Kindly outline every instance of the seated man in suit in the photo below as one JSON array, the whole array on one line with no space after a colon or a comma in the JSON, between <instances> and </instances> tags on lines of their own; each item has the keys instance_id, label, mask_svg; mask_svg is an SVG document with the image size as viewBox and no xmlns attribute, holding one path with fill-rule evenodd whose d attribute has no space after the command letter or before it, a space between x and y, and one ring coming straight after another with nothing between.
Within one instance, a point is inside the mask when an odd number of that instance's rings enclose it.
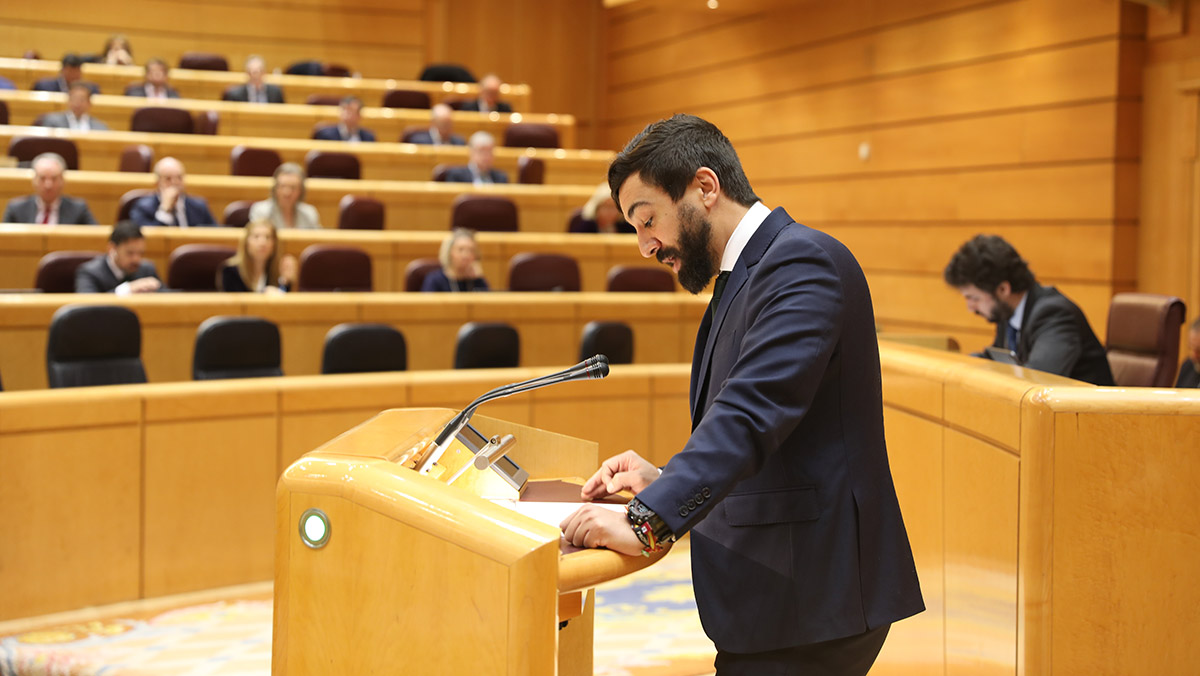
<instances>
[{"instance_id":1,"label":"seated man in suit","mask_svg":"<svg viewBox=\"0 0 1200 676\"><path fill-rule=\"evenodd\" d=\"M50 225L95 225L96 221L85 201L62 195L65 184L64 174L67 167L65 160L56 153L42 153L32 160L34 195L11 199L4 212L3 223L32 223Z\"/></svg>"},{"instance_id":2,"label":"seated man in suit","mask_svg":"<svg viewBox=\"0 0 1200 676\"><path fill-rule=\"evenodd\" d=\"M60 73L57 77L38 79L32 88L33 91L41 91L67 93L72 85L77 82L82 82L82 71L83 59L78 54L70 53L63 56ZM99 87L93 83L83 82L93 94L99 93Z\"/></svg>"},{"instance_id":3,"label":"seated man in suit","mask_svg":"<svg viewBox=\"0 0 1200 676\"><path fill-rule=\"evenodd\" d=\"M144 260L146 244L139 227L130 221L122 221L115 226L110 236L107 252L79 266L76 271L75 288L76 293L114 293L121 295L158 291L162 286L153 263Z\"/></svg>"},{"instance_id":4,"label":"seated man in suit","mask_svg":"<svg viewBox=\"0 0 1200 676\"><path fill-rule=\"evenodd\" d=\"M466 145L464 138L460 135L453 133L453 122L452 118L453 110L448 104L438 103L431 108L431 124L430 129L412 132L405 141L416 144L445 145Z\"/></svg>"},{"instance_id":5,"label":"seated man in suit","mask_svg":"<svg viewBox=\"0 0 1200 676\"><path fill-rule=\"evenodd\" d=\"M469 162L467 166L450 167L445 174L445 181L471 183L478 185L498 183L507 183L507 176L503 171L493 168L495 140L490 133L483 131L476 131L470 138L469 145Z\"/></svg>"},{"instance_id":6,"label":"seated man in suit","mask_svg":"<svg viewBox=\"0 0 1200 676\"><path fill-rule=\"evenodd\" d=\"M502 84L500 78L494 74L489 74L480 81L480 96L475 100L464 102L460 110L467 111L511 113L512 109L511 104L498 100Z\"/></svg>"},{"instance_id":7,"label":"seated man in suit","mask_svg":"<svg viewBox=\"0 0 1200 676\"><path fill-rule=\"evenodd\" d=\"M1114 380L1104 347L1097 338L1082 311L1056 288L1039 285L1027 264L1010 244L996 235L979 235L964 244L954 255L944 271L945 281L964 296L969 310L997 325L993 347L1009 350L1022 366L1100 385L1114 385Z\"/></svg>"},{"instance_id":8,"label":"seated man in suit","mask_svg":"<svg viewBox=\"0 0 1200 676\"><path fill-rule=\"evenodd\" d=\"M157 99L180 98L179 92L170 87L168 78L169 68L166 62L159 58L151 58L145 66L145 81L141 83L135 83L128 86L124 92L124 96L142 97Z\"/></svg>"},{"instance_id":9,"label":"seated man in suit","mask_svg":"<svg viewBox=\"0 0 1200 676\"><path fill-rule=\"evenodd\" d=\"M281 89L278 85L266 84L263 80L265 73L265 61L261 56L253 55L247 59L245 67L248 80L246 84L238 85L231 87L225 91L222 98L227 101L232 101L262 103L284 103L284 97Z\"/></svg>"},{"instance_id":10,"label":"seated man in suit","mask_svg":"<svg viewBox=\"0 0 1200 676\"><path fill-rule=\"evenodd\" d=\"M376 136L372 131L360 127L361 118L362 100L355 96L347 96L342 99L339 105L339 124L323 126L313 134L313 139L355 142L376 142Z\"/></svg>"},{"instance_id":11,"label":"seated man in suit","mask_svg":"<svg viewBox=\"0 0 1200 676\"><path fill-rule=\"evenodd\" d=\"M92 93L86 83L76 82L70 86L68 96L68 109L65 111L46 114L40 117L38 122L40 126L69 129L83 131L107 131L108 127L105 123L90 116Z\"/></svg>"},{"instance_id":12,"label":"seated man in suit","mask_svg":"<svg viewBox=\"0 0 1200 676\"><path fill-rule=\"evenodd\" d=\"M185 170L181 162L173 157L165 157L157 162L154 168L154 172L157 178L157 189L155 193L142 197L135 202L131 212L131 220L138 225L154 225L188 227L217 225L204 199L187 195L185 187Z\"/></svg>"},{"instance_id":13,"label":"seated man in suit","mask_svg":"<svg viewBox=\"0 0 1200 676\"><path fill-rule=\"evenodd\" d=\"M1188 341L1189 357L1181 366L1175 387L1184 388L1200 388L1200 316L1191 324Z\"/></svg>"}]
</instances>

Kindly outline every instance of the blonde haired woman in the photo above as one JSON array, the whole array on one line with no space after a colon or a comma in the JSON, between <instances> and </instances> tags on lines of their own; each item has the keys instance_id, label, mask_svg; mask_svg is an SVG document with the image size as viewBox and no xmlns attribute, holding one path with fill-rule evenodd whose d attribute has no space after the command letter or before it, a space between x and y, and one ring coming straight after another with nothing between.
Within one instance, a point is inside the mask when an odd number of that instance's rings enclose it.
<instances>
[{"instance_id":1,"label":"blonde haired woman","mask_svg":"<svg viewBox=\"0 0 1200 676\"><path fill-rule=\"evenodd\" d=\"M441 245L439 252L440 269L430 272L423 282L422 291L434 292L479 291L488 291L489 287L482 274L479 251L473 230L461 229L454 229Z\"/></svg>"},{"instance_id":2,"label":"blonde haired woman","mask_svg":"<svg viewBox=\"0 0 1200 676\"><path fill-rule=\"evenodd\" d=\"M299 164L288 162L280 165L274 172L274 181L269 199L257 202L251 206L249 217L251 221L269 221L278 229L292 228L311 229L321 229L320 217L315 207L305 202L306 192L305 183L307 174Z\"/></svg>"},{"instance_id":3,"label":"blonde haired woman","mask_svg":"<svg viewBox=\"0 0 1200 676\"><path fill-rule=\"evenodd\" d=\"M296 259L291 256L280 256L276 229L271 223L264 221L248 223L237 254L229 259L218 272L217 285L219 291L237 292L281 293L295 286L297 267Z\"/></svg>"}]
</instances>

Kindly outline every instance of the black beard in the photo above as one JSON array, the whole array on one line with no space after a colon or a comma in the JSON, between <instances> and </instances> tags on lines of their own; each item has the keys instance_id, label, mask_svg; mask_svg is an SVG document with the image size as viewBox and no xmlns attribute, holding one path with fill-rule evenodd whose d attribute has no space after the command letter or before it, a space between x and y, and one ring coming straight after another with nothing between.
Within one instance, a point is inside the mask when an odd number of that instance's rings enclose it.
<instances>
[{"instance_id":1,"label":"black beard","mask_svg":"<svg viewBox=\"0 0 1200 676\"><path fill-rule=\"evenodd\" d=\"M711 245L712 235L712 225L710 221L700 216L695 208L689 205L682 205L678 208L679 230L678 247L669 247L660 249L655 256L661 263L668 257L679 261L680 269L677 277L681 286L693 295L698 294L706 288L718 271L718 265Z\"/></svg>"},{"instance_id":2,"label":"black beard","mask_svg":"<svg viewBox=\"0 0 1200 676\"><path fill-rule=\"evenodd\" d=\"M1014 313L1013 310L999 300L993 292L992 296L994 304L991 316L987 318L989 322L999 325L1007 323Z\"/></svg>"}]
</instances>

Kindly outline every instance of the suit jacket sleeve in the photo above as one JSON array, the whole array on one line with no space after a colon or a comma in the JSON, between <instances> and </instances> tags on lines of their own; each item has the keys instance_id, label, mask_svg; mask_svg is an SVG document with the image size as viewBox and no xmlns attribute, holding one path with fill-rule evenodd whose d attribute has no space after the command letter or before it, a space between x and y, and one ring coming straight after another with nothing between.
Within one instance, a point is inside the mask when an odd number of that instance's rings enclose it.
<instances>
[{"instance_id":1,"label":"suit jacket sleeve","mask_svg":"<svg viewBox=\"0 0 1200 676\"><path fill-rule=\"evenodd\" d=\"M189 226L212 226L217 225L217 221L213 216L205 200L198 198L194 198L188 197L189 204L194 205L194 212L198 217L194 220L189 220Z\"/></svg>"},{"instance_id":2,"label":"suit jacket sleeve","mask_svg":"<svg viewBox=\"0 0 1200 676\"><path fill-rule=\"evenodd\" d=\"M95 270L96 266L95 264L96 258L91 261L82 264L76 269L75 284L75 293L104 293L108 291L103 285Z\"/></svg>"},{"instance_id":3,"label":"suit jacket sleeve","mask_svg":"<svg viewBox=\"0 0 1200 676\"><path fill-rule=\"evenodd\" d=\"M1054 302L1054 298L1047 297L1042 299L1035 307L1027 326L1022 329L1030 331L1029 339L1030 351L1023 365L1029 368L1065 376L1071 374L1083 351L1083 340L1079 325L1079 321L1070 310Z\"/></svg>"},{"instance_id":4,"label":"suit jacket sleeve","mask_svg":"<svg viewBox=\"0 0 1200 676\"><path fill-rule=\"evenodd\" d=\"M158 201L154 199L152 194L137 200L131 210L130 215L130 220L140 225L175 225L158 222L156 215L158 205Z\"/></svg>"},{"instance_id":5,"label":"suit jacket sleeve","mask_svg":"<svg viewBox=\"0 0 1200 676\"><path fill-rule=\"evenodd\" d=\"M709 384L720 388L682 451L671 459L661 476L638 496L659 515L678 537L692 528L741 480L757 472L770 454L777 451L807 413L823 380L826 367L839 340L844 304L844 293L837 269L830 255L815 243L796 240L775 243L754 269L752 277L732 302L747 304L744 336L739 326L723 325L714 350L737 350L726 382ZM712 492L704 508L683 512L682 506L705 487Z\"/></svg>"},{"instance_id":6,"label":"suit jacket sleeve","mask_svg":"<svg viewBox=\"0 0 1200 676\"><path fill-rule=\"evenodd\" d=\"M17 199L13 199L7 203L3 217L2 222L9 223L19 223L21 220L17 212Z\"/></svg>"}]
</instances>

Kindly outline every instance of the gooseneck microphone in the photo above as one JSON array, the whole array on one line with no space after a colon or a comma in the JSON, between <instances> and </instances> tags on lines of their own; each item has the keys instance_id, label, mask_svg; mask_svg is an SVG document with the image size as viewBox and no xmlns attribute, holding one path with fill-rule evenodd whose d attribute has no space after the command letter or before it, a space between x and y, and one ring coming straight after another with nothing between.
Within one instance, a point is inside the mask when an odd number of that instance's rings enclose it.
<instances>
[{"instance_id":1,"label":"gooseneck microphone","mask_svg":"<svg viewBox=\"0 0 1200 676\"><path fill-rule=\"evenodd\" d=\"M487 402L555 384L577 380L601 379L607 376L610 370L608 357L602 354L598 354L578 364L562 371L528 380L495 388L478 397L448 422L435 439L435 449L428 454L417 470L424 473L442 456L454 437L468 424L476 409L481 405Z\"/></svg>"}]
</instances>

